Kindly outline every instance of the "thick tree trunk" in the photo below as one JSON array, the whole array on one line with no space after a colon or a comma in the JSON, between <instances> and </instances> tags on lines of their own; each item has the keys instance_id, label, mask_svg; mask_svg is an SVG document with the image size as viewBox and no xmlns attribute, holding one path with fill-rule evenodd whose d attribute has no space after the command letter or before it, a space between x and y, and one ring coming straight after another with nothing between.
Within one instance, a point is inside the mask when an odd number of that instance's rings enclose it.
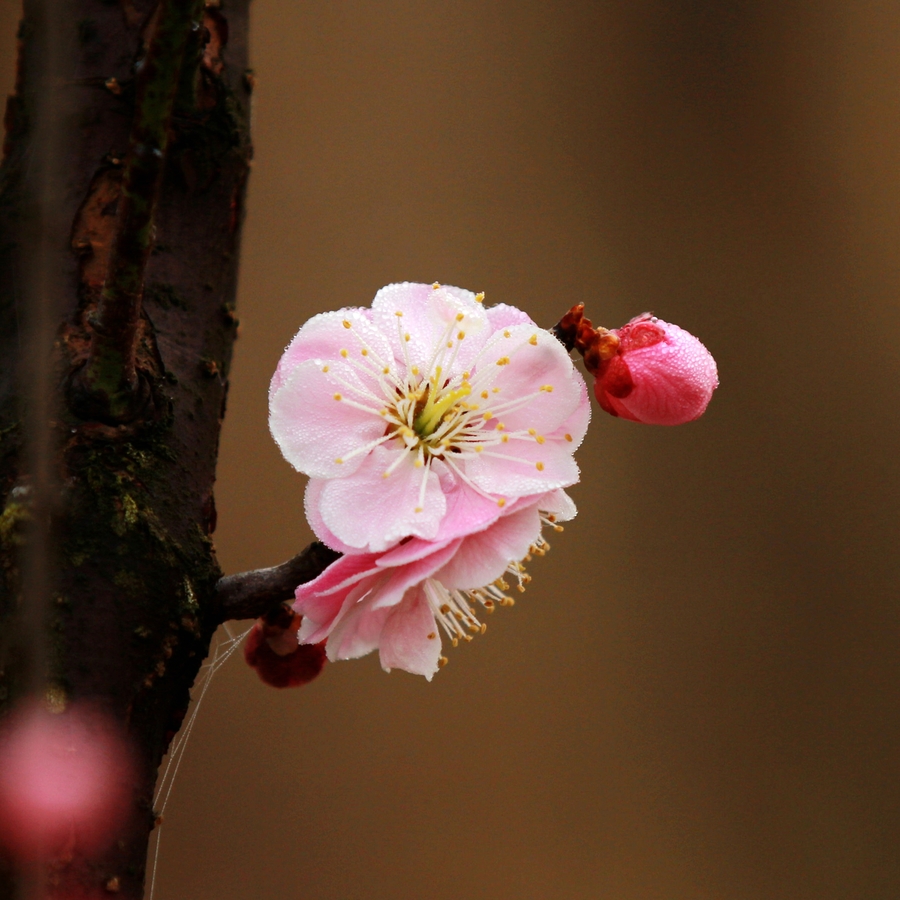
<instances>
[{"instance_id":1,"label":"thick tree trunk","mask_svg":"<svg viewBox=\"0 0 900 900\"><path fill-rule=\"evenodd\" d=\"M90 859L76 845L46 868L52 896L93 896L110 890L125 898L141 898L157 767L188 706L190 688L223 612L216 595L219 571L210 537L215 527L214 472L236 321L234 310L239 238L250 153L248 130L247 0L193 9L190 1L116 0L25 0L17 90L9 102L0 205L0 514L0 697L6 705L37 683L59 704L87 698L100 704L124 724L139 753L139 772L128 823L109 851ZM134 136L141 105L157 101L139 81L148 68L148 48L166 15L202 19L202 28L190 28L170 120L160 119L169 141L149 156ZM151 204L137 239L149 256L145 266L122 232L123 216L140 215L143 201ZM27 326L44 309L50 343L26 360ZM109 389L109 345L116 370L119 349L134 351L131 373L123 362L120 384ZM47 604L37 620L49 648L35 672L34 602ZM44 428L50 435L45 468L27 438ZM12 863L0 878L0 899L14 895ZM39 379L27 374L29 363L50 374L41 400ZM131 290L133 322L114 289ZM162 165L157 205L154 201L153 159ZM130 282L120 273L130 265Z\"/></svg>"}]
</instances>

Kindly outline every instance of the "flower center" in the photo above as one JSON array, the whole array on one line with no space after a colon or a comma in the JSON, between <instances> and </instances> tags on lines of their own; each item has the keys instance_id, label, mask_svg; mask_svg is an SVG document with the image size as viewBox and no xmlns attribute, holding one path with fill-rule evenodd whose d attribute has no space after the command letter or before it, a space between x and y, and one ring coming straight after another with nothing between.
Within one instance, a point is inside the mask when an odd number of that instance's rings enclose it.
<instances>
[{"instance_id":1,"label":"flower center","mask_svg":"<svg viewBox=\"0 0 900 900\"><path fill-rule=\"evenodd\" d=\"M458 478L483 495L465 474L465 460L480 454L528 464L543 472L545 463L518 457L513 440L544 444L545 438L534 428L507 429L502 417L529 405L543 392L553 392L553 386L548 383L524 395L505 396L503 388L496 384L497 378L522 346L538 344L538 333L509 343L508 349L494 346L496 354L483 351L471 362L469 371L460 372L457 357L466 334L467 313L459 311L449 322L431 350L429 362L421 367L411 361L407 348L412 336L404 331L402 310L395 313L402 358L383 360L365 343L348 318L343 325L357 342L357 350L342 349L339 354L356 370L376 380L365 390L339 377L350 393L335 393L334 399L386 420L382 436L354 449L335 461L341 463L387 442L400 450L382 475L387 478L406 459L412 458L416 467L424 469L417 512L422 511L428 470L434 457L442 460ZM503 338L513 338L511 331L502 331ZM506 499L493 497L502 508Z\"/></svg>"}]
</instances>

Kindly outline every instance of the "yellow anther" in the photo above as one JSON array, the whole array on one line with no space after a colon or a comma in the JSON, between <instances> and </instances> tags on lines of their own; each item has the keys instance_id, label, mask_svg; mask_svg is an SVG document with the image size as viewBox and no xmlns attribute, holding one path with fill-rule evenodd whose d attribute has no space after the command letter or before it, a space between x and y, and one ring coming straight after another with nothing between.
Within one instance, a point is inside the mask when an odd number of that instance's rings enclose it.
<instances>
[{"instance_id":1,"label":"yellow anther","mask_svg":"<svg viewBox=\"0 0 900 900\"><path fill-rule=\"evenodd\" d=\"M389 477L391 473L389 471L385 471L382 476L385 479Z\"/></svg>"},{"instance_id":2,"label":"yellow anther","mask_svg":"<svg viewBox=\"0 0 900 900\"><path fill-rule=\"evenodd\" d=\"M536 468L539 472L544 470L544 464L541 462L537 462L536 464Z\"/></svg>"},{"instance_id":3,"label":"yellow anther","mask_svg":"<svg viewBox=\"0 0 900 900\"><path fill-rule=\"evenodd\" d=\"M350 321L345 319L342 324L346 329L350 329L352 327Z\"/></svg>"},{"instance_id":4,"label":"yellow anther","mask_svg":"<svg viewBox=\"0 0 900 900\"><path fill-rule=\"evenodd\" d=\"M549 393L553 391L553 386L548 384L546 385L542 385L540 389L542 391L547 392Z\"/></svg>"},{"instance_id":5,"label":"yellow anther","mask_svg":"<svg viewBox=\"0 0 900 900\"><path fill-rule=\"evenodd\" d=\"M568 442L573 442L573 438L571 434L566 433L565 436L565 440Z\"/></svg>"},{"instance_id":6,"label":"yellow anther","mask_svg":"<svg viewBox=\"0 0 900 900\"><path fill-rule=\"evenodd\" d=\"M452 348L453 344L453 342L448 340L446 345L448 349Z\"/></svg>"},{"instance_id":7,"label":"yellow anther","mask_svg":"<svg viewBox=\"0 0 900 900\"><path fill-rule=\"evenodd\" d=\"M470 372L466 371L468 372L464 372L462 376L463 382L468 382L471 376Z\"/></svg>"},{"instance_id":8,"label":"yellow anther","mask_svg":"<svg viewBox=\"0 0 900 900\"><path fill-rule=\"evenodd\" d=\"M389 412L390 411L386 408L379 410L379 415L383 416L387 416Z\"/></svg>"},{"instance_id":9,"label":"yellow anther","mask_svg":"<svg viewBox=\"0 0 900 900\"><path fill-rule=\"evenodd\" d=\"M416 507L415 509L415 513L421 513L423 510L423 508L421 507Z\"/></svg>"},{"instance_id":10,"label":"yellow anther","mask_svg":"<svg viewBox=\"0 0 900 900\"><path fill-rule=\"evenodd\" d=\"M447 657L441 656L440 656L438 660L438 666L439 668L443 668L449 661Z\"/></svg>"},{"instance_id":11,"label":"yellow anther","mask_svg":"<svg viewBox=\"0 0 900 900\"><path fill-rule=\"evenodd\" d=\"M483 449L482 445L478 444L480 445L476 445L475 450L476 453L480 453L484 450Z\"/></svg>"},{"instance_id":12,"label":"yellow anther","mask_svg":"<svg viewBox=\"0 0 900 900\"><path fill-rule=\"evenodd\" d=\"M483 303L483 302L485 298L485 294L482 292L476 295L475 300L478 303Z\"/></svg>"},{"instance_id":13,"label":"yellow anther","mask_svg":"<svg viewBox=\"0 0 900 900\"><path fill-rule=\"evenodd\" d=\"M340 354L343 358L347 358L349 354L347 350L345 349L340 349Z\"/></svg>"},{"instance_id":14,"label":"yellow anther","mask_svg":"<svg viewBox=\"0 0 900 900\"><path fill-rule=\"evenodd\" d=\"M461 341L465 338L465 332L463 331L459 331L457 335L457 339Z\"/></svg>"},{"instance_id":15,"label":"yellow anther","mask_svg":"<svg viewBox=\"0 0 900 900\"><path fill-rule=\"evenodd\" d=\"M343 459L341 458L336 458L334 463L341 464L343 463Z\"/></svg>"},{"instance_id":16,"label":"yellow anther","mask_svg":"<svg viewBox=\"0 0 900 900\"><path fill-rule=\"evenodd\" d=\"M507 434L503 434L501 438L501 442L504 443L508 443L509 441L509 435Z\"/></svg>"},{"instance_id":17,"label":"yellow anther","mask_svg":"<svg viewBox=\"0 0 900 900\"><path fill-rule=\"evenodd\" d=\"M493 387L492 389L492 393L498 393L502 390L498 387Z\"/></svg>"},{"instance_id":18,"label":"yellow anther","mask_svg":"<svg viewBox=\"0 0 900 900\"><path fill-rule=\"evenodd\" d=\"M415 376L419 375L419 369L417 366L413 366L410 371Z\"/></svg>"},{"instance_id":19,"label":"yellow anther","mask_svg":"<svg viewBox=\"0 0 900 900\"><path fill-rule=\"evenodd\" d=\"M481 392L481 397L484 399L488 399L489 395L488 391L486 390L485 390Z\"/></svg>"},{"instance_id":20,"label":"yellow anther","mask_svg":"<svg viewBox=\"0 0 900 900\"><path fill-rule=\"evenodd\" d=\"M361 355L365 357L366 356L368 356L368 351L366 348L362 348L361 351Z\"/></svg>"},{"instance_id":21,"label":"yellow anther","mask_svg":"<svg viewBox=\"0 0 900 900\"><path fill-rule=\"evenodd\" d=\"M419 468L423 467L423 463L421 459L417 459L414 464L414 467ZM422 510L418 510L416 511L420 511Z\"/></svg>"},{"instance_id":22,"label":"yellow anther","mask_svg":"<svg viewBox=\"0 0 900 900\"><path fill-rule=\"evenodd\" d=\"M545 438L544 437L540 435L536 435L536 439L537 443L542 444L546 443L545 442Z\"/></svg>"},{"instance_id":23,"label":"yellow anther","mask_svg":"<svg viewBox=\"0 0 900 900\"><path fill-rule=\"evenodd\" d=\"M461 322L465 319L465 314L461 312L456 315L456 320L457 322Z\"/></svg>"},{"instance_id":24,"label":"yellow anther","mask_svg":"<svg viewBox=\"0 0 900 900\"><path fill-rule=\"evenodd\" d=\"M450 606L447 604L443 604L439 609L440 612L445 615L450 612Z\"/></svg>"},{"instance_id":25,"label":"yellow anther","mask_svg":"<svg viewBox=\"0 0 900 900\"><path fill-rule=\"evenodd\" d=\"M386 375L390 374L390 368L386 366L385 366L382 371L384 372L382 373Z\"/></svg>"},{"instance_id":26,"label":"yellow anther","mask_svg":"<svg viewBox=\"0 0 900 900\"><path fill-rule=\"evenodd\" d=\"M404 334L404 340L405 342L409 342L411 340L411 336L409 333L405 333L407 334Z\"/></svg>"},{"instance_id":27,"label":"yellow anther","mask_svg":"<svg viewBox=\"0 0 900 900\"><path fill-rule=\"evenodd\" d=\"M508 356L504 356L499 359L496 364L499 366L503 366L509 364L510 360Z\"/></svg>"},{"instance_id":28,"label":"yellow anther","mask_svg":"<svg viewBox=\"0 0 900 900\"><path fill-rule=\"evenodd\" d=\"M441 287L440 283L437 282L433 283L432 288L433 290L437 290Z\"/></svg>"},{"instance_id":29,"label":"yellow anther","mask_svg":"<svg viewBox=\"0 0 900 900\"><path fill-rule=\"evenodd\" d=\"M339 393L337 393L333 395L333 399L336 401L341 401L343 396Z\"/></svg>"},{"instance_id":30,"label":"yellow anther","mask_svg":"<svg viewBox=\"0 0 900 900\"><path fill-rule=\"evenodd\" d=\"M503 422L498 422L498 423L495 427L495 429L499 431L503 431L505 428L505 426Z\"/></svg>"},{"instance_id":31,"label":"yellow anther","mask_svg":"<svg viewBox=\"0 0 900 900\"><path fill-rule=\"evenodd\" d=\"M533 436L536 434L536 430L533 428L529 428L528 430L528 434L532 436Z\"/></svg>"},{"instance_id":32,"label":"yellow anther","mask_svg":"<svg viewBox=\"0 0 900 900\"><path fill-rule=\"evenodd\" d=\"M486 623L482 623L479 630L482 635L486 633L487 627Z\"/></svg>"},{"instance_id":33,"label":"yellow anther","mask_svg":"<svg viewBox=\"0 0 900 900\"><path fill-rule=\"evenodd\" d=\"M329 371L329 367L330 366L326 365L322 368L322 372L325 373L326 373Z\"/></svg>"},{"instance_id":34,"label":"yellow anther","mask_svg":"<svg viewBox=\"0 0 900 900\"><path fill-rule=\"evenodd\" d=\"M505 338L509 338L510 337L510 333L508 330L504 330L503 335Z\"/></svg>"},{"instance_id":35,"label":"yellow anther","mask_svg":"<svg viewBox=\"0 0 900 900\"><path fill-rule=\"evenodd\" d=\"M395 316L400 317L404 316L403 315L403 312L398 310L399 311L395 311Z\"/></svg>"},{"instance_id":36,"label":"yellow anther","mask_svg":"<svg viewBox=\"0 0 900 900\"><path fill-rule=\"evenodd\" d=\"M493 413L488 411L488 412L483 413L483 419L486 421L490 420L493 416Z\"/></svg>"},{"instance_id":37,"label":"yellow anther","mask_svg":"<svg viewBox=\"0 0 900 900\"><path fill-rule=\"evenodd\" d=\"M532 335L528 342L530 344L534 346L536 346L538 342L538 339L537 334L533 334L535 335Z\"/></svg>"},{"instance_id":38,"label":"yellow anther","mask_svg":"<svg viewBox=\"0 0 900 900\"><path fill-rule=\"evenodd\" d=\"M427 635L427 639L432 640L436 639L436 635L437 636L435 632L432 632Z\"/></svg>"}]
</instances>

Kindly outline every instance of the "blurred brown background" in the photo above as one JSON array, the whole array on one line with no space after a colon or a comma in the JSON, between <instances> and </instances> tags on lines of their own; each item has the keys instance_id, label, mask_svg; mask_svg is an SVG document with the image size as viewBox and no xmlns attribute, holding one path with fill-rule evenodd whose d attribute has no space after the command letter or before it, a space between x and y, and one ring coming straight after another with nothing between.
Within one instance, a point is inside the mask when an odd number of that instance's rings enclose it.
<instances>
[{"instance_id":1,"label":"blurred brown background","mask_svg":"<svg viewBox=\"0 0 900 900\"><path fill-rule=\"evenodd\" d=\"M440 281L486 291L489 302L514 302L547 327L581 299L593 319L613 328L645 308L698 334L718 359L722 384L704 420L678 429L656 430L598 415L579 455L584 480L572 492L582 512L533 570L535 584L513 610L498 611L487 636L457 651L431 685L404 673L382 674L375 658L332 665L309 688L280 692L264 687L236 654L208 692L166 813L156 900L306 900L607 900L888 900L900 896L898 512L900 213L900 5L883 2L762 2L615 0L600 2L257 0L253 21L255 162L245 236L238 343L220 465L218 549L226 572L278 563L307 542L301 479L281 458L267 431L266 387L281 350L304 320L318 311L368 302L381 285L400 280ZM6 81L17 4L4 0Z\"/></svg>"}]
</instances>

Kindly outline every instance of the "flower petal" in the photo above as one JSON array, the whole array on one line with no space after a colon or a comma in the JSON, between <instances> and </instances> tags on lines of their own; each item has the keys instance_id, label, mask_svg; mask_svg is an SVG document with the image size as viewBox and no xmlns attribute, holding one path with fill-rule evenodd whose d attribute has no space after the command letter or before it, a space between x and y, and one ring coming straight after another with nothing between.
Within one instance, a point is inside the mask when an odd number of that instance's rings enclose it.
<instances>
[{"instance_id":1,"label":"flower petal","mask_svg":"<svg viewBox=\"0 0 900 900\"><path fill-rule=\"evenodd\" d=\"M583 380L560 342L546 330L526 325L518 325L496 333L489 339L477 362L478 377L492 374L492 389L499 389L491 407L509 431L532 428L542 434L551 433L570 417L581 403L588 403L583 386Z\"/></svg>"},{"instance_id":2,"label":"flower petal","mask_svg":"<svg viewBox=\"0 0 900 900\"><path fill-rule=\"evenodd\" d=\"M328 658L332 661L357 658L367 654L379 646L384 625L393 611L392 606L381 609L373 609L368 596L349 607L337 622L328 636L326 647Z\"/></svg>"},{"instance_id":3,"label":"flower petal","mask_svg":"<svg viewBox=\"0 0 900 900\"><path fill-rule=\"evenodd\" d=\"M326 526L320 512L322 492L328 482L328 479L312 478L307 483L304 499L304 509L309 524L318 540L335 551L346 554L358 553L358 548L352 547L339 539Z\"/></svg>"},{"instance_id":4,"label":"flower petal","mask_svg":"<svg viewBox=\"0 0 900 900\"><path fill-rule=\"evenodd\" d=\"M277 390L289 376L293 369L302 362L313 359L332 361L342 359L341 350L347 350L355 359L363 346L370 350L373 357L389 363L393 358L389 343L372 323L372 310L356 308L345 308L336 311L319 314L307 321L290 343L280 360L272 379L269 392ZM351 330L345 327L344 322L351 323Z\"/></svg>"},{"instance_id":5,"label":"flower petal","mask_svg":"<svg viewBox=\"0 0 900 900\"><path fill-rule=\"evenodd\" d=\"M523 311L515 307L504 304L497 304L485 310L491 330L493 331L518 325L529 325L533 327L537 327L532 319Z\"/></svg>"},{"instance_id":6,"label":"flower petal","mask_svg":"<svg viewBox=\"0 0 900 900\"><path fill-rule=\"evenodd\" d=\"M445 375L460 373L467 369L484 344L488 332L486 315L482 305L475 301L475 295L462 289L442 286L437 289L430 285L403 283L386 286L378 292L372 304L373 320L391 343L395 357L399 361L408 361L410 367L416 367L425 375L435 361L444 368ZM464 340L457 339L460 332L465 334ZM448 340L453 346L447 348Z\"/></svg>"},{"instance_id":7,"label":"flower petal","mask_svg":"<svg viewBox=\"0 0 900 900\"><path fill-rule=\"evenodd\" d=\"M378 447L370 453L356 472L349 477L331 480L326 483L319 498L319 512L325 525L339 540L352 547L373 551L384 550L404 537L415 536L431 539L435 538L446 509L446 500L440 488L438 476L427 467L416 468L412 455L405 451ZM387 478L382 476L396 462L398 452L405 456Z\"/></svg>"},{"instance_id":8,"label":"flower petal","mask_svg":"<svg viewBox=\"0 0 900 900\"><path fill-rule=\"evenodd\" d=\"M525 557L542 530L538 506L534 503L499 520L486 530L463 539L457 551L444 567L435 572L433 577L450 589L474 589L491 583L503 575L508 565Z\"/></svg>"},{"instance_id":9,"label":"flower petal","mask_svg":"<svg viewBox=\"0 0 900 900\"><path fill-rule=\"evenodd\" d=\"M373 382L366 384L347 363L322 364L319 360L307 360L294 367L278 388L270 394L270 430L285 458L297 469L313 477L339 477L352 474L366 458L366 453L350 454L384 436L385 421L379 414L380 405L372 392Z\"/></svg>"},{"instance_id":10,"label":"flower petal","mask_svg":"<svg viewBox=\"0 0 900 900\"><path fill-rule=\"evenodd\" d=\"M547 439L542 443L523 439L493 445L466 461L466 474L478 487L493 494L511 497L539 494L576 483L579 478L579 471L569 449L570 445L566 440Z\"/></svg>"},{"instance_id":11,"label":"flower petal","mask_svg":"<svg viewBox=\"0 0 900 900\"><path fill-rule=\"evenodd\" d=\"M393 609L383 628L380 638L380 661L383 668L389 672L395 667L414 674L423 675L429 682L437 671L441 647L441 643L434 617L423 590L419 588L408 592L400 605Z\"/></svg>"}]
</instances>

